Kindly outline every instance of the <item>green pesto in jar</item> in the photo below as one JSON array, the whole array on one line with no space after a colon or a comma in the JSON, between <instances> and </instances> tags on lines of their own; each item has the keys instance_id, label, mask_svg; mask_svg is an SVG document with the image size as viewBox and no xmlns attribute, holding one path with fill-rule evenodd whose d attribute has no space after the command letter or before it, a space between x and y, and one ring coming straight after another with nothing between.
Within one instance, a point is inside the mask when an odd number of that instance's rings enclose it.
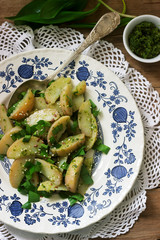
<instances>
[{"instance_id":1,"label":"green pesto in jar","mask_svg":"<svg viewBox=\"0 0 160 240\"><path fill-rule=\"evenodd\" d=\"M150 22L142 22L135 27L129 35L128 42L129 40L129 45L132 52L138 56L145 59L150 59L155 57L159 55L160 53L160 29Z\"/></svg>"}]
</instances>

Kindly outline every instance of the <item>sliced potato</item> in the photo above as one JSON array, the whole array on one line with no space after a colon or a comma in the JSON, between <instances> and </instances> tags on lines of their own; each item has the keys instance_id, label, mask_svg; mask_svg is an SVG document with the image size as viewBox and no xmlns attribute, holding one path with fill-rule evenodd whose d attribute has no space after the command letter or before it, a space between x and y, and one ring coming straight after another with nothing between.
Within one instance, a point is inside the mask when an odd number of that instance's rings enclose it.
<instances>
[{"instance_id":1,"label":"sliced potato","mask_svg":"<svg viewBox=\"0 0 160 240\"><path fill-rule=\"evenodd\" d=\"M79 180L77 192L83 195L85 194L90 185L85 184L81 178ZM91 175L92 168L93 164L93 157L88 157L90 158L85 158L84 161L84 163L83 163L87 169L89 174Z\"/></svg>"},{"instance_id":2,"label":"sliced potato","mask_svg":"<svg viewBox=\"0 0 160 240\"><path fill-rule=\"evenodd\" d=\"M45 161L46 160L38 159L34 159L37 161L41 163L41 173L51 181L52 181L55 186L59 186L62 182L62 174L61 172L56 165L50 163Z\"/></svg>"},{"instance_id":3,"label":"sliced potato","mask_svg":"<svg viewBox=\"0 0 160 240\"><path fill-rule=\"evenodd\" d=\"M21 158L26 156L35 155L39 155L40 151L41 144L45 143L39 138L32 136L29 142L23 142L23 138L16 140L8 149L7 153L7 157L13 159Z\"/></svg>"},{"instance_id":4,"label":"sliced potato","mask_svg":"<svg viewBox=\"0 0 160 240\"><path fill-rule=\"evenodd\" d=\"M65 185L54 186L56 185L51 181L43 181L45 182L41 182L37 190L40 191L44 191L48 192L53 191L67 191L67 189Z\"/></svg>"},{"instance_id":5,"label":"sliced potato","mask_svg":"<svg viewBox=\"0 0 160 240\"><path fill-rule=\"evenodd\" d=\"M54 104L50 104L52 103L47 104L47 108L56 109L61 116L63 116L63 112L60 105L60 101L56 101Z\"/></svg>"},{"instance_id":6,"label":"sliced potato","mask_svg":"<svg viewBox=\"0 0 160 240\"><path fill-rule=\"evenodd\" d=\"M84 80L80 82L79 83L73 90L73 95L77 96L82 94L85 93L86 89L86 83Z\"/></svg>"},{"instance_id":7,"label":"sliced potato","mask_svg":"<svg viewBox=\"0 0 160 240\"><path fill-rule=\"evenodd\" d=\"M85 149L86 151L90 150L93 146L97 138L97 136L98 132L96 119L93 115L92 113L91 116L91 128L92 132L91 137L86 137L85 144L86 148Z\"/></svg>"},{"instance_id":8,"label":"sliced potato","mask_svg":"<svg viewBox=\"0 0 160 240\"><path fill-rule=\"evenodd\" d=\"M63 112L63 115L67 115L71 116L72 114L72 86L71 84L67 84L62 90L61 94L60 95L60 105Z\"/></svg>"},{"instance_id":9,"label":"sliced potato","mask_svg":"<svg viewBox=\"0 0 160 240\"><path fill-rule=\"evenodd\" d=\"M91 104L89 100L86 101L81 104L81 105L79 109L78 116L78 123L80 130L81 128L82 134L83 132L86 136L90 137L92 136L91 121L92 117L91 119L92 112L91 114Z\"/></svg>"},{"instance_id":10,"label":"sliced potato","mask_svg":"<svg viewBox=\"0 0 160 240\"><path fill-rule=\"evenodd\" d=\"M77 134L79 135L70 136L59 142L60 145L62 145L58 148L54 148L56 147L51 148L52 153L59 156L66 156L70 153L74 151L83 145L85 141L85 135L83 134Z\"/></svg>"},{"instance_id":11,"label":"sliced potato","mask_svg":"<svg viewBox=\"0 0 160 240\"><path fill-rule=\"evenodd\" d=\"M34 109L41 110L47 108L47 105L45 99L42 97L35 97L35 100Z\"/></svg>"},{"instance_id":12,"label":"sliced potato","mask_svg":"<svg viewBox=\"0 0 160 240\"><path fill-rule=\"evenodd\" d=\"M20 101L15 109L11 114L9 118L12 119L16 120L20 120L28 116L32 109L33 109L34 105L34 95L31 90L32 89L28 89L28 90L23 99Z\"/></svg>"},{"instance_id":13,"label":"sliced potato","mask_svg":"<svg viewBox=\"0 0 160 240\"><path fill-rule=\"evenodd\" d=\"M75 193L77 189L78 183L79 178L81 169L83 162L83 157L77 156L79 157L75 157L71 162L72 163L70 163L65 176L65 184L68 190L71 192Z\"/></svg>"},{"instance_id":14,"label":"sliced potato","mask_svg":"<svg viewBox=\"0 0 160 240\"><path fill-rule=\"evenodd\" d=\"M53 105L60 96L60 94L62 90L64 87L65 86L69 83L71 82L71 78L66 78L63 77L59 78L55 81L52 83L51 84L46 90L45 93L45 98L47 102L48 103L52 103Z\"/></svg>"},{"instance_id":15,"label":"sliced potato","mask_svg":"<svg viewBox=\"0 0 160 240\"><path fill-rule=\"evenodd\" d=\"M36 124L37 124L38 121L42 120L50 122L56 121L60 116L58 112L56 111L58 110L52 109L51 109L48 108L44 109L36 111L27 118L26 119L28 125L32 126Z\"/></svg>"},{"instance_id":16,"label":"sliced potato","mask_svg":"<svg viewBox=\"0 0 160 240\"><path fill-rule=\"evenodd\" d=\"M2 129L3 133L5 133L9 130L13 128L11 121L7 115L7 111L5 106L2 104L0 104L0 128Z\"/></svg>"},{"instance_id":17,"label":"sliced potato","mask_svg":"<svg viewBox=\"0 0 160 240\"><path fill-rule=\"evenodd\" d=\"M11 166L9 176L10 183L13 188L18 188L18 187L20 184L24 176L24 166L26 162L28 159L29 158L25 159L27 158L22 158L18 159L14 160L14 161Z\"/></svg>"},{"instance_id":18,"label":"sliced potato","mask_svg":"<svg viewBox=\"0 0 160 240\"><path fill-rule=\"evenodd\" d=\"M68 122L69 122L70 118L69 116L63 116L61 117L56 121L53 123L48 132L47 139L49 146L50 144L50 138L53 136L54 136L55 140L58 141L59 141L59 140L62 135L66 130ZM53 133L56 128L58 128L59 126L60 130L56 133L53 135Z\"/></svg>"},{"instance_id":19,"label":"sliced potato","mask_svg":"<svg viewBox=\"0 0 160 240\"><path fill-rule=\"evenodd\" d=\"M72 101L72 108L73 112L78 111L81 105L84 101L84 96L82 95L74 96L73 94Z\"/></svg>"},{"instance_id":20,"label":"sliced potato","mask_svg":"<svg viewBox=\"0 0 160 240\"><path fill-rule=\"evenodd\" d=\"M5 134L0 141L0 154L4 154L6 155L8 148L13 144L14 140L13 141L12 136L13 134L18 132L22 130L22 128L18 126L15 127L6 132Z\"/></svg>"}]
</instances>

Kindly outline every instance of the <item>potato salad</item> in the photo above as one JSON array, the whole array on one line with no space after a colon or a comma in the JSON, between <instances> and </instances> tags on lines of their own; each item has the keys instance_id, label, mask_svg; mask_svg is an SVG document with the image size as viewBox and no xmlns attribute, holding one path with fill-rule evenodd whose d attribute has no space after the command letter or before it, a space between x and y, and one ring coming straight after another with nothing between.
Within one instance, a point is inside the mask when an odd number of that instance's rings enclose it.
<instances>
[{"instance_id":1,"label":"potato salad","mask_svg":"<svg viewBox=\"0 0 160 240\"><path fill-rule=\"evenodd\" d=\"M91 99L85 99L86 85L86 81L81 81L74 88L71 79L62 77L55 80L51 81L46 90L42 91L28 88L27 92L22 92L19 97L19 101L8 109L2 104L0 104L0 126L3 132L0 142L0 157L2 161L5 156L13 160L10 170L9 180L12 187L18 189L19 192L28 196L28 201L21 207L26 208L31 208L31 203L40 201L40 197L50 197L57 193L63 198L68 198L72 206L77 201L82 201L87 188L94 183L91 176L93 163L93 150L101 151L107 154L110 148L106 146L97 138L98 128L96 119L99 113L98 109Z\"/></svg>"}]
</instances>

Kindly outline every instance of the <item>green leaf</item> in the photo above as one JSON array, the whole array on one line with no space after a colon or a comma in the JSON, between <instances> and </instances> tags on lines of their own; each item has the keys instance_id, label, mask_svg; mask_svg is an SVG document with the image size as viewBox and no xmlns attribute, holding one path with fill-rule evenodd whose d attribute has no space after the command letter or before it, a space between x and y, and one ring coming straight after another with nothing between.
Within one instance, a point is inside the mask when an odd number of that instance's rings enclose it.
<instances>
[{"instance_id":1,"label":"green leaf","mask_svg":"<svg viewBox=\"0 0 160 240\"><path fill-rule=\"evenodd\" d=\"M111 148L107 146L103 144L102 145L102 140L101 139L97 139L97 140L94 145L93 148L93 149L97 150L106 154L108 154L108 153L110 149Z\"/></svg>"},{"instance_id":2,"label":"green leaf","mask_svg":"<svg viewBox=\"0 0 160 240\"><path fill-rule=\"evenodd\" d=\"M77 201L81 202L82 200L83 202L84 196L79 193L74 193L61 191L60 193L59 191L59 194L63 199L68 198L69 201L71 206L74 205Z\"/></svg>"},{"instance_id":3,"label":"green leaf","mask_svg":"<svg viewBox=\"0 0 160 240\"><path fill-rule=\"evenodd\" d=\"M75 152L71 154L71 157L72 159L78 156L82 156L85 155L85 151L84 150L86 146L85 145L83 146Z\"/></svg>"},{"instance_id":4,"label":"green leaf","mask_svg":"<svg viewBox=\"0 0 160 240\"><path fill-rule=\"evenodd\" d=\"M25 135L24 139L23 137L23 142L27 142L26 143L30 141L31 137L31 135Z\"/></svg>"},{"instance_id":5,"label":"green leaf","mask_svg":"<svg viewBox=\"0 0 160 240\"><path fill-rule=\"evenodd\" d=\"M65 0L57 0L59 1L51 0L47 0L41 11L41 12L40 16L45 19L55 18L56 16L62 9L67 10L71 8L71 7L75 5L75 0L69 0L71 1Z\"/></svg>"},{"instance_id":6,"label":"green leaf","mask_svg":"<svg viewBox=\"0 0 160 240\"><path fill-rule=\"evenodd\" d=\"M1 154L0 155L0 161L4 161L5 155Z\"/></svg>"},{"instance_id":7,"label":"green leaf","mask_svg":"<svg viewBox=\"0 0 160 240\"><path fill-rule=\"evenodd\" d=\"M14 140L12 141L16 141L16 140L21 138L25 136L26 134L25 130L23 129L18 132L11 135L11 138Z\"/></svg>"},{"instance_id":8,"label":"green leaf","mask_svg":"<svg viewBox=\"0 0 160 240\"><path fill-rule=\"evenodd\" d=\"M40 201L40 197L38 193L30 191L29 190L28 198L28 202L31 202L29 203L34 202L39 202Z\"/></svg>"},{"instance_id":9,"label":"green leaf","mask_svg":"<svg viewBox=\"0 0 160 240\"><path fill-rule=\"evenodd\" d=\"M22 205L22 208L25 209L31 209L31 203L27 201L26 203Z\"/></svg>"},{"instance_id":10,"label":"green leaf","mask_svg":"<svg viewBox=\"0 0 160 240\"><path fill-rule=\"evenodd\" d=\"M55 18L49 19L45 19L41 18L40 13L32 14L28 13L27 15L11 17L8 17L8 19L13 20L19 20L29 22L45 24L56 24L63 23L71 21L78 19L83 18L93 13L97 10L100 5L100 3L98 3L94 8L88 11L80 12L82 11L63 11L58 14Z\"/></svg>"},{"instance_id":11,"label":"green leaf","mask_svg":"<svg viewBox=\"0 0 160 240\"><path fill-rule=\"evenodd\" d=\"M4 135L5 134L0 134L0 141Z\"/></svg>"},{"instance_id":12,"label":"green leaf","mask_svg":"<svg viewBox=\"0 0 160 240\"><path fill-rule=\"evenodd\" d=\"M80 176L84 183L88 185L94 184L93 183L93 181L85 165L83 165L81 169L81 171Z\"/></svg>"},{"instance_id":13,"label":"green leaf","mask_svg":"<svg viewBox=\"0 0 160 240\"><path fill-rule=\"evenodd\" d=\"M97 117L100 112L98 109L97 111L97 107L95 103L90 99L89 100L91 104L91 111L94 116Z\"/></svg>"},{"instance_id":14,"label":"green leaf","mask_svg":"<svg viewBox=\"0 0 160 240\"><path fill-rule=\"evenodd\" d=\"M132 19L133 18L126 17L125 18L121 18L120 23L118 27L121 27L127 25Z\"/></svg>"}]
</instances>

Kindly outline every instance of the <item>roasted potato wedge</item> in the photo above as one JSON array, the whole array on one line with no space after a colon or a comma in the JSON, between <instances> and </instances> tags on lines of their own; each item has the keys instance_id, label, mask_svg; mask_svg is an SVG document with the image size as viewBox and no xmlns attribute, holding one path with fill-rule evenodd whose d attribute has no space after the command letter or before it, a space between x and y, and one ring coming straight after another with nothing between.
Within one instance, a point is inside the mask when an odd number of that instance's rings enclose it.
<instances>
[{"instance_id":1,"label":"roasted potato wedge","mask_svg":"<svg viewBox=\"0 0 160 240\"><path fill-rule=\"evenodd\" d=\"M45 143L39 138L32 136L29 142L23 142L23 138L17 140L8 148L7 155L8 158L15 159L21 158L27 156L39 155L40 154L40 150L41 144Z\"/></svg>"},{"instance_id":2,"label":"roasted potato wedge","mask_svg":"<svg viewBox=\"0 0 160 240\"><path fill-rule=\"evenodd\" d=\"M15 127L7 131L0 141L0 154L5 154L6 156L8 148L13 144L14 140L13 141L12 136L13 134L18 132L22 130L22 128L18 126Z\"/></svg>"},{"instance_id":3,"label":"roasted potato wedge","mask_svg":"<svg viewBox=\"0 0 160 240\"><path fill-rule=\"evenodd\" d=\"M59 78L52 83L51 84L46 90L45 93L45 98L47 102L48 103L52 103L53 105L60 96L61 92L64 87L65 86L71 82L71 79L70 78L66 78L63 77Z\"/></svg>"},{"instance_id":4,"label":"roasted potato wedge","mask_svg":"<svg viewBox=\"0 0 160 240\"><path fill-rule=\"evenodd\" d=\"M90 150L93 146L97 138L97 136L98 132L96 119L93 115L92 113L91 116L91 127L92 133L90 137L86 137L85 144L86 148L85 149L86 151Z\"/></svg>"},{"instance_id":5,"label":"roasted potato wedge","mask_svg":"<svg viewBox=\"0 0 160 240\"><path fill-rule=\"evenodd\" d=\"M50 104L52 103L47 104L47 108L56 109L61 116L63 116L63 112L60 105L60 101L56 101L54 104Z\"/></svg>"},{"instance_id":6,"label":"roasted potato wedge","mask_svg":"<svg viewBox=\"0 0 160 240\"><path fill-rule=\"evenodd\" d=\"M48 192L53 191L67 191L68 190L65 185L54 186L56 185L51 181L43 181L45 182L41 182L38 188L38 191L44 191Z\"/></svg>"},{"instance_id":7,"label":"roasted potato wedge","mask_svg":"<svg viewBox=\"0 0 160 240\"><path fill-rule=\"evenodd\" d=\"M47 108L45 109L39 110L35 112L32 114L27 118L26 119L28 125L32 126L36 124L37 124L38 121L42 120L50 122L56 121L60 116L58 112L56 111L58 110Z\"/></svg>"},{"instance_id":8,"label":"roasted potato wedge","mask_svg":"<svg viewBox=\"0 0 160 240\"><path fill-rule=\"evenodd\" d=\"M23 119L28 116L32 109L33 109L34 105L34 99L35 101L34 95L31 90L32 89L28 89L28 90L24 97L18 104L15 109L11 114L9 117L10 119L19 120Z\"/></svg>"},{"instance_id":9,"label":"roasted potato wedge","mask_svg":"<svg viewBox=\"0 0 160 240\"><path fill-rule=\"evenodd\" d=\"M72 163L70 163L65 176L65 184L68 190L71 192L75 193L77 189L78 183L79 178L81 169L83 162L83 157L79 156L77 157L76 157L70 162Z\"/></svg>"},{"instance_id":10,"label":"roasted potato wedge","mask_svg":"<svg viewBox=\"0 0 160 240\"><path fill-rule=\"evenodd\" d=\"M18 159L14 160L14 161L11 166L9 176L10 183L13 188L18 188L18 187L20 184L24 176L24 166L26 162L29 159L23 158Z\"/></svg>"},{"instance_id":11,"label":"roasted potato wedge","mask_svg":"<svg viewBox=\"0 0 160 240\"><path fill-rule=\"evenodd\" d=\"M90 137L92 136L91 121L91 104L89 100L88 100L84 102L83 102L80 107L79 109L78 116L78 123L79 127L82 132L83 133L87 136Z\"/></svg>"},{"instance_id":12,"label":"roasted potato wedge","mask_svg":"<svg viewBox=\"0 0 160 240\"><path fill-rule=\"evenodd\" d=\"M86 82L84 81L83 81L79 82L79 83L73 90L73 95L78 96L84 93L85 93L86 89Z\"/></svg>"},{"instance_id":13,"label":"roasted potato wedge","mask_svg":"<svg viewBox=\"0 0 160 240\"><path fill-rule=\"evenodd\" d=\"M61 94L60 95L60 104L63 114L63 115L67 115L71 116L72 114L72 86L71 84L67 84L62 90Z\"/></svg>"},{"instance_id":14,"label":"roasted potato wedge","mask_svg":"<svg viewBox=\"0 0 160 240\"><path fill-rule=\"evenodd\" d=\"M77 134L79 135L70 136L59 142L60 145L62 145L58 148L54 148L56 147L51 148L52 153L59 156L66 156L70 153L74 151L83 145L85 141L85 135L83 134Z\"/></svg>"},{"instance_id":15,"label":"roasted potato wedge","mask_svg":"<svg viewBox=\"0 0 160 240\"><path fill-rule=\"evenodd\" d=\"M47 108L47 105L45 99L42 97L35 97L34 109L39 110L41 110Z\"/></svg>"},{"instance_id":16,"label":"roasted potato wedge","mask_svg":"<svg viewBox=\"0 0 160 240\"><path fill-rule=\"evenodd\" d=\"M0 128L2 129L3 133L5 133L9 130L13 128L13 126L11 122L11 121L7 115L7 111L5 106L2 104L0 104Z\"/></svg>"},{"instance_id":17,"label":"roasted potato wedge","mask_svg":"<svg viewBox=\"0 0 160 240\"><path fill-rule=\"evenodd\" d=\"M46 160L38 159L34 159L37 161L41 163L41 173L51 181L52 181L55 186L57 186L61 185L62 181L62 173L58 168L56 165L50 163L45 161Z\"/></svg>"},{"instance_id":18,"label":"roasted potato wedge","mask_svg":"<svg viewBox=\"0 0 160 240\"><path fill-rule=\"evenodd\" d=\"M59 141L59 140L62 135L66 130L68 122L69 122L70 118L69 116L63 116L61 117L56 121L53 123L48 132L47 139L49 146L50 144L50 139L53 135L55 139L57 141ZM59 126L59 129L57 133L53 134L54 130L56 130Z\"/></svg>"},{"instance_id":19,"label":"roasted potato wedge","mask_svg":"<svg viewBox=\"0 0 160 240\"><path fill-rule=\"evenodd\" d=\"M74 96L73 94L72 101L72 108L73 112L74 112L78 111L81 105L84 101L84 96L82 95Z\"/></svg>"}]
</instances>

